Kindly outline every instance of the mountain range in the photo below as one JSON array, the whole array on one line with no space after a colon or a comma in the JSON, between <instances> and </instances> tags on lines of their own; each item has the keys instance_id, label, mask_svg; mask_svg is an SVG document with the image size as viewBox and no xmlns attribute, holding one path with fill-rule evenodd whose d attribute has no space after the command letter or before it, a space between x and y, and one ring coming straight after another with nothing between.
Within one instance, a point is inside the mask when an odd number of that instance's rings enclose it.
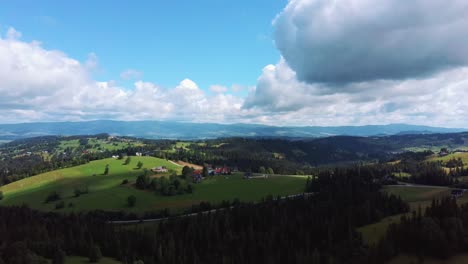
<instances>
[{"instance_id":1,"label":"mountain range","mask_svg":"<svg viewBox=\"0 0 468 264\"><path fill-rule=\"evenodd\" d=\"M403 124L352 126L306 126L302 127L284 126L271 126L255 124L229 124L176 122L168 121L120 121L98 120L96 121L70 122L40 122L34 123L0 124L0 140L10 140L47 135L83 135L103 133L108 133L114 135L157 139L161 138L174 139L204 139L226 137L267 137L290 138L314 138L340 135L359 136L379 136L405 134L451 133L468 131L468 129L435 127Z\"/></svg>"}]
</instances>

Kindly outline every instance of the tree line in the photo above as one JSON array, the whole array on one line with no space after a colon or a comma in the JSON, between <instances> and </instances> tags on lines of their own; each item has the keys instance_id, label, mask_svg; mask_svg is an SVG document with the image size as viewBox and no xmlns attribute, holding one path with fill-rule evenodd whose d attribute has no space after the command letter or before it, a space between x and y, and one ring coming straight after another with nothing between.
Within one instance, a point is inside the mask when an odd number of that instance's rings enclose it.
<instances>
[{"instance_id":1,"label":"tree line","mask_svg":"<svg viewBox=\"0 0 468 264\"><path fill-rule=\"evenodd\" d=\"M304 190L315 194L284 199L267 198L261 203L236 203L235 206L192 217L172 218L149 225L124 226L105 223L116 217L127 217L122 213L91 212L61 214L37 212L26 207L0 207L0 263L41 263L45 258L59 261L63 255L73 255L86 256L93 261L101 255L115 258L125 263L133 263L139 261L146 264L157 263L368 263L371 251L364 243L356 228L379 220L386 216L408 211L408 205L399 198L380 191L380 176L372 169L357 166L352 168L344 169L325 170L315 177L310 179Z\"/></svg>"}]
</instances>

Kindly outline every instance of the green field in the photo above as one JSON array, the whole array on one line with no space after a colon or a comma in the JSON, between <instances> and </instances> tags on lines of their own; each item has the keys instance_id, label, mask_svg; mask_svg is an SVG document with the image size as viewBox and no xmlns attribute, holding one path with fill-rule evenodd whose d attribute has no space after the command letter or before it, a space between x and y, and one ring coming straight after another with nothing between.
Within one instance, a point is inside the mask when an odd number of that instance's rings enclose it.
<instances>
[{"instance_id":1,"label":"green field","mask_svg":"<svg viewBox=\"0 0 468 264\"><path fill-rule=\"evenodd\" d=\"M394 172L393 171L392 176L399 178L407 178L411 177L411 174L406 172Z\"/></svg>"},{"instance_id":2,"label":"green field","mask_svg":"<svg viewBox=\"0 0 468 264\"><path fill-rule=\"evenodd\" d=\"M383 191L399 196L410 204L411 211L420 209L422 210L431 204L432 198L440 198L450 194L449 188L425 187L399 186L386 186ZM358 230L363 236L364 241L370 244L376 243L379 239L385 235L388 226L392 223L398 223L402 215L389 216L376 223L359 228ZM468 197L465 196L458 199L459 202L464 203L467 201Z\"/></svg>"},{"instance_id":3,"label":"green field","mask_svg":"<svg viewBox=\"0 0 468 264\"><path fill-rule=\"evenodd\" d=\"M468 256L467 254L463 254L461 255L455 256L445 260L434 259L430 258L426 258L421 262L419 262L418 258L414 256L408 256L404 255L400 256L397 257L388 262L388 264L414 264L418 263L431 264L464 264L468 263Z\"/></svg>"},{"instance_id":4,"label":"green field","mask_svg":"<svg viewBox=\"0 0 468 264\"><path fill-rule=\"evenodd\" d=\"M106 150L111 151L127 148L129 146L140 146L144 145L140 142L135 140L120 139L112 141L107 140L103 139L93 138L89 138L87 144L92 147L86 150L91 151ZM74 149L80 147L79 139L74 139L72 140L61 140L59 145L57 148L57 152L64 152L67 148Z\"/></svg>"},{"instance_id":5,"label":"green field","mask_svg":"<svg viewBox=\"0 0 468 264\"><path fill-rule=\"evenodd\" d=\"M445 156L439 157L438 155L434 155L428 158L427 161L441 161L446 162L450 160L451 159L456 159L461 158L464 164L468 164L468 152L456 152Z\"/></svg>"},{"instance_id":6,"label":"green field","mask_svg":"<svg viewBox=\"0 0 468 264\"><path fill-rule=\"evenodd\" d=\"M66 258L65 264L86 264L90 263L87 257L83 257L71 256ZM104 257L96 264L119 264L122 263L118 261L110 258L106 258Z\"/></svg>"},{"instance_id":7,"label":"green field","mask_svg":"<svg viewBox=\"0 0 468 264\"><path fill-rule=\"evenodd\" d=\"M0 205L17 205L26 204L33 208L49 211L55 210L55 202L49 203L44 202L48 194L54 191L58 191L67 207L59 211L88 210L98 209L111 210L124 210L134 212L141 212L169 208L173 211L178 211L207 200L212 203L218 203L224 200L232 200L237 197L242 201L257 201L270 194L275 195L286 195L299 193L303 191L306 178L302 177L276 176L265 179L256 179L244 180L240 174L227 177L222 176L209 178L200 183L194 185L194 193L174 196L165 196L157 195L152 192L139 190L132 185L141 171L134 168L139 160L144 164L143 168L151 168L157 166L163 166L180 172L181 167L162 159L150 157L132 157L130 165L122 165L123 160L109 159L94 161L84 165L54 171L27 178L1 187L5 197L0 203ZM74 197L74 189L82 186L88 186L90 192L79 197ZM135 195L137 199L136 206L132 208L127 207L126 198L130 195ZM102 175L107 163L110 167L109 175ZM124 179L128 179L131 184L121 185ZM68 207L69 203L73 203L73 207Z\"/></svg>"}]
</instances>

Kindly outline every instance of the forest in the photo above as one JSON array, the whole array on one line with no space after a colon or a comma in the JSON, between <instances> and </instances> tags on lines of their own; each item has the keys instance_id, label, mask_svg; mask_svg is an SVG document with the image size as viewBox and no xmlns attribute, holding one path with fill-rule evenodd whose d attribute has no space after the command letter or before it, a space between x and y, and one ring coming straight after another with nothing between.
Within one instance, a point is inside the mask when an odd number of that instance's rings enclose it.
<instances>
[{"instance_id":1,"label":"forest","mask_svg":"<svg viewBox=\"0 0 468 264\"><path fill-rule=\"evenodd\" d=\"M135 226L117 225L106 223L114 214L99 212L60 214L36 212L26 207L0 207L0 235L2 239L0 243L0 263L40 263L46 259L54 259L55 263L60 263L61 255L75 255L88 256L91 261L102 255L115 258L125 263L140 261L144 263L283 263L287 262L302 263L367 263L371 251L363 242L356 228L379 220L386 216L407 212L410 208L400 198L380 192L379 175L374 175L376 171L362 167L324 171L309 181L304 191L314 192L313 195L284 199L266 198L261 204L240 203L235 206L191 217L174 218L151 225Z\"/></svg>"}]
</instances>

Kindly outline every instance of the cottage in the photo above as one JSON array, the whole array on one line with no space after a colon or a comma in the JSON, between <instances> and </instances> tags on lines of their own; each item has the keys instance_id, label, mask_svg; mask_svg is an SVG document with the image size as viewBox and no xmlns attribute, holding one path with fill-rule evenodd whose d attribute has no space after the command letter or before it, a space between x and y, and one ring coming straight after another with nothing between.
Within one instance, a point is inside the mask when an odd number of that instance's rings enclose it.
<instances>
[{"instance_id":1,"label":"cottage","mask_svg":"<svg viewBox=\"0 0 468 264\"><path fill-rule=\"evenodd\" d=\"M202 171L198 170L194 170L191 175L192 178L194 183L198 183L202 181L203 177L202 176Z\"/></svg>"},{"instance_id":2,"label":"cottage","mask_svg":"<svg viewBox=\"0 0 468 264\"><path fill-rule=\"evenodd\" d=\"M155 167L150 170L154 172L157 173L163 173L168 172L168 169L164 166L158 166L160 167Z\"/></svg>"},{"instance_id":3,"label":"cottage","mask_svg":"<svg viewBox=\"0 0 468 264\"><path fill-rule=\"evenodd\" d=\"M458 198L462 196L463 196L464 190L460 189L453 189L451 192L451 196L454 198Z\"/></svg>"},{"instance_id":4,"label":"cottage","mask_svg":"<svg viewBox=\"0 0 468 264\"><path fill-rule=\"evenodd\" d=\"M229 167L223 166L225 167L219 167L214 170L214 174L217 175L230 175L231 173L231 169Z\"/></svg>"}]
</instances>

